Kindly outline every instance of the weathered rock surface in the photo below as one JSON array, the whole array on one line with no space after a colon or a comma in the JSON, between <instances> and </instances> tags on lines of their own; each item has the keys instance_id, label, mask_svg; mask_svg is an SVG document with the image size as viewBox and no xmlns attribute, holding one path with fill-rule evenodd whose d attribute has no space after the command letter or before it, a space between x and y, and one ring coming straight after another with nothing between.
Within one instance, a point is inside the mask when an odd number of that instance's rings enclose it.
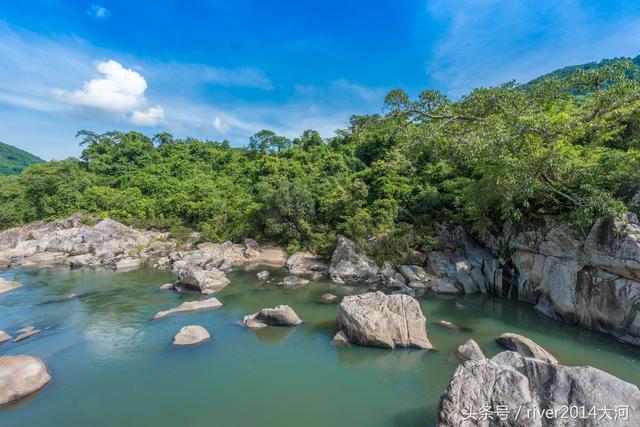
<instances>
[{"instance_id":1,"label":"weathered rock surface","mask_svg":"<svg viewBox=\"0 0 640 427\"><path fill-rule=\"evenodd\" d=\"M105 219L92 226L83 224L80 215L74 215L68 218L47 223L43 222L34 222L19 228L10 229L0 233L0 259L6 260L5 267L14 266L36 266L67 263L76 267L102 265L115 266L121 261L141 254L131 254L140 248L150 244L154 240L163 238L166 234L149 231L142 231L133 229L110 219Z\"/></svg>"},{"instance_id":2,"label":"weathered rock surface","mask_svg":"<svg viewBox=\"0 0 640 427\"><path fill-rule=\"evenodd\" d=\"M0 406L16 401L33 393L39 390L47 384L51 379L44 362L36 357L19 355L21 356L4 356L0 357Z\"/></svg>"},{"instance_id":3,"label":"weathered rock surface","mask_svg":"<svg viewBox=\"0 0 640 427\"><path fill-rule=\"evenodd\" d=\"M269 271L263 270L265 271L261 271L256 274L257 279L261 281L265 281L269 279L270 275Z\"/></svg>"},{"instance_id":4,"label":"weathered rock surface","mask_svg":"<svg viewBox=\"0 0 640 427\"><path fill-rule=\"evenodd\" d=\"M339 236L336 247L332 257L329 272L332 282L339 284L354 285L378 283L380 280L379 273L379 269L375 262L366 255L357 250L355 243L349 240L343 236Z\"/></svg>"},{"instance_id":5,"label":"weathered rock surface","mask_svg":"<svg viewBox=\"0 0 640 427\"><path fill-rule=\"evenodd\" d=\"M282 282L282 286L286 289L293 289L297 288L302 287L310 283L310 281L301 277L293 276L288 276L284 278Z\"/></svg>"},{"instance_id":6,"label":"weathered rock surface","mask_svg":"<svg viewBox=\"0 0 640 427\"><path fill-rule=\"evenodd\" d=\"M188 325L181 328L174 338L173 343L174 346L178 346L191 345L197 344L210 338L210 334L204 327L197 325Z\"/></svg>"},{"instance_id":7,"label":"weathered rock surface","mask_svg":"<svg viewBox=\"0 0 640 427\"><path fill-rule=\"evenodd\" d=\"M308 275L310 276L316 273L319 273L323 275L327 273L329 269L329 264L319 256L309 252L297 252L290 256L287 261L287 267L291 275Z\"/></svg>"},{"instance_id":8,"label":"weathered rock surface","mask_svg":"<svg viewBox=\"0 0 640 427\"><path fill-rule=\"evenodd\" d=\"M138 258L126 257L128 258L124 258L117 261L113 264L113 268L116 270L131 270L137 268L141 265L141 260Z\"/></svg>"},{"instance_id":9,"label":"weathered rock surface","mask_svg":"<svg viewBox=\"0 0 640 427\"><path fill-rule=\"evenodd\" d=\"M22 286L19 282L13 281L8 281L2 278L0 278L0 295L4 294L19 288Z\"/></svg>"},{"instance_id":10,"label":"weathered rock surface","mask_svg":"<svg viewBox=\"0 0 640 427\"><path fill-rule=\"evenodd\" d=\"M219 300L214 297L209 298L201 301L193 301L185 302L181 304L177 307L162 311L158 312L154 317L154 320L160 319L168 315L175 313L182 312L186 312L209 309L215 309L223 306Z\"/></svg>"},{"instance_id":11,"label":"weathered rock surface","mask_svg":"<svg viewBox=\"0 0 640 427\"><path fill-rule=\"evenodd\" d=\"M471 426L523 426L606 426L635 425L635 416L640 410L640 392L637 387L593 367L569 367L524 357L512 352L503 352L491 359L484 358L466 362L457 368L441 398L439 410L439 426L446 427ZM629 419L627 423L605 417L599 419L601 412L594 416L577 420L569 417L563 418L558 415L545 418L540 415L542 411L551 410L563 415L564 408L573 406L589 408L608 408L623 407L628 408ZM474 419L468 416L470 408L475 408L476 413L481 407L505 408L506 419L501 420L496 416L491 420Z\"/></svg>"},{"instance_id":12,"label":"weathered rock surface","mask_svg":"<svg viewBox=\"0 0 640 427\"><path fill-rule=\"evenodd\" d=\"M209 294L220 291L230 283L230 281L223 272L210 265L206 270L195 264L188 263L187 261L178 261L174 266L174 270L177 269L178 280L177 283L190 287L204 294Z\"/></svg>"},{"instance_id":13,"label":"weathered rock surface","mask_svg":"<svg viewBox=\"0 0 640 427\"><path fill-rule=\"evenodd\" d=\"M168 283L161 285L159 288L159 290L174 290L174 283Z\"/></svg>"},{"instance_id":14,"label":"weathered rock surface","mask_svg":"<svg viewBox=\"0 0 640 427\"><path fill-rule=\"evenodd\" d=\"M0 330L0 344L4 343L4 342L8 341L12 338L9 334L2 330Z\"/></svg>"},{"instance_id":15,"label":"weathered rock surface","mask_svg":"<svg viewBox=\"0 0 640 427\"><path fill-rule=\"evenodd\" d=\"M385 295L382 291L344 297L341 303L337 321L337 332L343 332L350 343L366 346L382 347L392 349L396 347L410 347L426 349L433 348L426 334L426 319L422 312L418 301L407 295L400 294L394 295Z\"/></svg>"},{"instance_id":16,"label":"weathered rock surface","mask_svg":"<svg viewBox=\"0 0 640 427\"><path fill-rule=\"evenodd\" d=\"M458 347L457 352L458 355L465 360L476 360L480 359L485 358L485 356L477 342L472 339L470 339Z\"/></svg>"},{"instance_id":17,"label":"weathered rock surface","mask_svg":"<svg viewBox=\"0 0 640 427\"><path fill-rule=\"evenodd\" d=\"M545 362L557 364L558 362L556 358L543 348L532 340L524 336L512 333L505 333L496 338L496 341L505 348L518 353L526 357L534 358Z\"/></svg>"},{"instance_id":18,"label":"weathered rock surface","mask_svg":"<svg viewBox=\"0 0 640 427\"><path fill-rule=\"evenodd\" d=\"M273 308L262 308L259 312L245 316L242 320L242 324L247 327L253 329L257 329L269 326L295 326L302 323L302 321L291 307L287 305L279 305Z\"/></svg>"},{"instance_id":19,"label":"weathered rock surface","mask_svg":"<svg viewBox=\"0 0 640 427\"><path fill-rule=\"evenodd\" d=\"M341 347L342 346L348 346L350 345L349 341L347 337L344 333L343 331L338 331L333 338L331 342L333 345Z\"/></svg>"},{"instance_id":20,"label":"weathered rock surface","mask_svg":"<svg viewBox=\"0 0 640 427\"><path fill-rule=\"evenodd\" d=\"M320 298L318 302L321 304L333 304L338 302L339 301L339 297L333 294L329 293L324 293Z\"/></svg>"}]
</instances>

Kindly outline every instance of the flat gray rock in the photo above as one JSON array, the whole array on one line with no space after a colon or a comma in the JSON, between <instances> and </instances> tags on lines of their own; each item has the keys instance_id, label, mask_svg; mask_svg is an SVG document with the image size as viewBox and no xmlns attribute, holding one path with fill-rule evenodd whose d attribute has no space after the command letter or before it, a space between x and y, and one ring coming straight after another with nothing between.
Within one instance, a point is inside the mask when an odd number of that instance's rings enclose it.
<instances>
[{"instance_id":1,"label":"flat gray rock","mask_svg":"<svg viewBox=\"0 0 640 427\"><path fill-rule=\"evenodd\" d=\"M12 337L4 331L2 330L0 330L0 344L1 344L11 339Z\"/></svg>"},{"instance_id":2,"label":"flat gray rock","mask_svg":"<svg viewBox=\"0 0 640 427\"><path fill-rule=\"evenodd\" d=\"M269 326L295 326L302 323L302 321L291 307L287 305L279 305L273 308L263 308L258 312L250 315L244 316L241 323L248 328L257 329Z\"/></svg>"},{"instance_id":3,"label":"flat gray rock","mask_svg":"<svg viewBox=\"0 0 640 427\"><path fill-rule=\"evenodd\" d=\"M197 325L188 325L181 328L174 338L173 345L177 346L192 345L197 344L210 338L210 334L204 327Z\"/></svg>"},{"instance_id":4,"label":"flat gray rock","mask_svg":"<svg viewBox=\"0 0 640 427\"><path fill-rule=\"evenodd\" d=\"M171 309L158 312L154 317L154 320L160 319L168 315L175 313L182 312L186 312L209 309L215 309L223 306L219 300L214 297L213 297L200 301L195 301L185 302L181 304L177 307Z\"/></svg>"},{"instance_id":5,"label":"flat gray rock","mask_svg":"<svg viewBox=\"0 0 640 427\"><path fill-rule=\"evenodd\" d=\"M8 293L9 292L19 288L22 286L19 282L13 281L8 281L2 278L0 278L0 294Z\"/></svg>"},{"instance_id":6,"label":"flat gray rock","mask_svg":"<svg viewBox=\"0 0 640 427\"><path fill-rule=\"evenodd\" d=\"M43 361L35 357L19 355L21 356L4 356L0 357L0 405L2 405L16 401L35 392L45 386L51 379L51 378Z\"/></svg>"}]
</instances>

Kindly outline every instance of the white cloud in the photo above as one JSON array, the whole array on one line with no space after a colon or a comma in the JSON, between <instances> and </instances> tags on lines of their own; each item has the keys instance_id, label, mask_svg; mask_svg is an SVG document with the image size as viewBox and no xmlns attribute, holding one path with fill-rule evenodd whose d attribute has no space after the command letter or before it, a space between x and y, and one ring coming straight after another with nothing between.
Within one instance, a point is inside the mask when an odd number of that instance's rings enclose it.
<instances>
[{"instance_id":1,"label":"white cloud","mask_svg":"<svg viewBox=\"0 0 640 427\"><path fill-rule=\"evenodd\" d=\"M164 119L164 110L160 105L155 107L151 107L145 110L139 110L133 111L130 117L130 122L136 125L147 126L154 126L160 124Z\"/></svg>"},{"instance_id":2,"label":"white cloud","mask_svg":"<svg viewBox=\"0 0 640 427\"><path fill-rule=\"evenodd\" d=\"M54 89L54 93L59 100L72 106L93 108L116 112L129 112L142 107L147 103L144 94L147 88L146 80L138 72L125 68L119 63L113 60L98 63L97 69L104 77L95 78L85 82L82 89L71 91L59 89Z\"/></svg>"},{"instance_id":3,"label":"white cloud","mask_svg":"<svg viewBox=\"0 0 640 427\"><path fill-rule=\"evenodd\" d=\"M219 132L223 134L227 133L229 131L230 127L228 123L222 120L221 120L219 116L216 116L212 123L215 128Z\"/></svg>"},{"instance_id":4,"label":"white cloud","mask_svg":"<svg viewBox=\"0 0 640 427\"><path fill-rule=\"evenodd\" d=\"M109 10L106 8L100 5L96 4L92 4L87 11L87 14L96 19L103 20L109 18L111 14Z\"/></svg>"}]
</instances>

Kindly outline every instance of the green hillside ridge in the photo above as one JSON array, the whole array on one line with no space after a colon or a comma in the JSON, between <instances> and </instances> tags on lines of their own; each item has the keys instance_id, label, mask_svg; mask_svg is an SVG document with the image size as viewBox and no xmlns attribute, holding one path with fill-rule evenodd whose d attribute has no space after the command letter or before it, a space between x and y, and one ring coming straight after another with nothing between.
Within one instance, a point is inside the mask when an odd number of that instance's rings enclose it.
<instances>
[{"instance_id":1,"label":"green hillside ridge","mask_svg":"<svg viewBox=\"0 0 640 427\"><path fill-rule=\"evenodd\" d=\"M0 142L0 175L15 175L19 174L29 166L33 164L45 162L43 160L36 156L16 147Z\"/></svg>"},{"instance_id":2,"label":"green hillside ridge","mask_svg":"<svg viewBox=\"0 0 640 427\"><path fill-rule=\"evenodd\" d=\"M525 85L526 87L546 79L553 78L563 79L579 71L597 70L606 67L616 66L628 61L632 64L632 68L628 71L628 75L631 79L640 80L640 55L633 58L629 57L610 58L601 60L601 61L568 66L560 68L548 73L535 78Z\"/></svg>"}]
</instances>

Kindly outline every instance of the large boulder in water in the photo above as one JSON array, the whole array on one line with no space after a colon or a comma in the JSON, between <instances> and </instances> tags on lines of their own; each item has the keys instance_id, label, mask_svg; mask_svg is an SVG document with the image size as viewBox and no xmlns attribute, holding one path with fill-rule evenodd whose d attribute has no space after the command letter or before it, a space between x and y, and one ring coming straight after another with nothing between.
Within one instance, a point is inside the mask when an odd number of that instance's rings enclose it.
<instances>
[{"instance_id":1,"label":"large boulder in water","mask_svg":"<svg viewBox=\"0 0 640 427\"><path fill-rule=\"evenodd\" d=\"M21 356L4 356L0 357L0 405L2 405L13 402L33 393L45 386L52 379L44 363L40 358L29 356Z\"/></svg>"},{"instance_id":2,"label":"large boulder in water","mask_svg":"<svg viewBox=\"0 0 640 427\"><path fill-rule=\"evenodd\" d=\"M341 303L337 321L337 331L343 333L350 343L358 345L380 347L392 349L396 347L411 347L431 350L432 346L427 337L426 328L426 319L422 312L419 303L415 298L404 294L386 295L380 291L345 297Z\"/></svg>"},{"instance_id":3,"label":"large boulder in water","mask_svg":"<svg viewBox=\"0 0 640 427\"><path fill-rule=\"evenodd\" d=\"M496 342L507 349L518 353L526 357L534 358L545 362L558 364L558 362L556 358L543 348L532 340L519 334L511 333L505 333L496 338Z\"/></svg>"},{"instance_id":4,"label":"large boulder in water","mask_svg":"<svg viewBox=\"0 0 640 427\"><path fill-rule=\"evenodd\" d=\"M180 329L178 333L174 338L173 345L176 346L192 345L197 344L210 338L210 334L204 327L197 325L187 325Z\"/></svg>"},{"instance_id":5,"label":"large boulder in water","mask_svg":"<svg viewBox=\"0 0 640 427\"><path fill-rule=\"evenodd\" d=\"M258 312L251 315L244 316L241 323L248 328L257 329L269 326L295 326L302 323L302 321L291 307L287 305L279 305L273 308L263 308Z\"/></svg>"},{"instance_id":6,"label":"large boulder in water","mask_svg":"<svg viewBox=\"0 0 640 427\"><path fill-rule=\"evenodd\" d=\"M545 362L507 351L499 354L491 359L479 359L466 362L457 368L441 398L438 417L440 427L477 426L501 426L505 425L518 427L543 426L609 426L634 425L636 414L640 413L640 393L638 387L593 367L571 367ZM554 416L548 418L540 416L541 412L550 410L562 415L568 407L586 408L586 416L579 419ZM482 420L478 414L483 407L489 407L493 412L502 407L501 414L506 418L500 420L496 413L492 419ZM625 424L623 419L613 420L615 408L627 408L629 424ZM589 410L594 407L599 410L595 416L589 416ZM608 408L610 418L605 416L601 418L603 408Z\"/></svg>"},{"instance_id":7,"label":"large boulder in water","mask_svg":"<svg viewBox=\"0 0 640 427\"><path fill-rule=\"evenodd\" d=\"M212 268L206 270L194 264L180 262L177 270L178 278L178 283L191 287L199 291L203 294L210 294L219 291L228 285L230 282L224 273L216 268L210 267Z\"/></svg>"},{"instance_id":8,"label":"large boulder in water","mask_svg":"<svg viewBox=\"0 0 640 427\"><path fill-rule=\"evenodd\" d=\"M357 250L355 243L343 236L339 236L337 242L336 248L333 254L329 271L331 279L334 283L352 285L376 283L380 281L379 273L379 269L375 262L366 255Z\"/></svg>"}]
</instances>

